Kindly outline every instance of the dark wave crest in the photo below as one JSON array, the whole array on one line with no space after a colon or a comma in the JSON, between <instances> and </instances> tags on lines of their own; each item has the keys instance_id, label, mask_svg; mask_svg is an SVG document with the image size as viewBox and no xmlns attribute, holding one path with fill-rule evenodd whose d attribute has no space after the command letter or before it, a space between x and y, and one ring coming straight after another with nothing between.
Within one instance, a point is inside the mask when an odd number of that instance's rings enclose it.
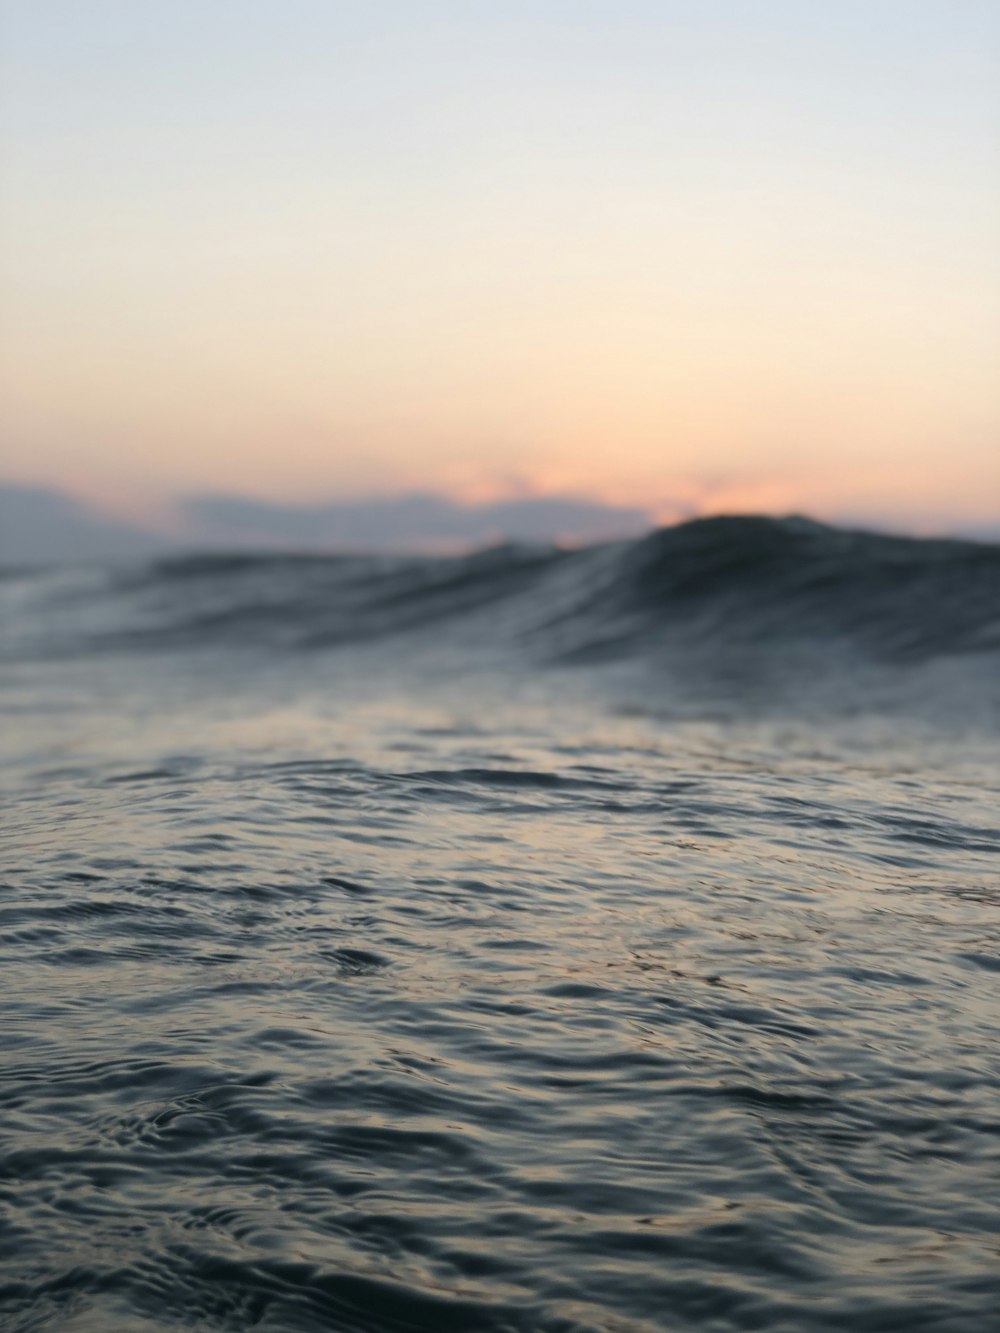
<instances>
[{"instance_id":1,"label":"dark wave crest","mask_svg":"<svg viewBox=\"0 0 1000 1333\"><path fill-rule=\"evenodd\" d=\"M326 647L429 632L469 641L519 645L534 661L619 658L667 646L740 647L839 642L891 662L1000 649L1000 546L964 541L905 538L842 530L803 519L732 517L692 521L636 540L573 550L508 545L457 557L231 554L169 558L117 571L63 571L7 580L20 612L47 632L22 638L21 644L63 653L99 649L153 649L254 645L292 649Z\"/></svg>"},{"instance_id":2,"label":"dark wave crest","mask_svg":"<svg viewBox=\"0 0 1000 1333\"><path fill-rule=\"evenodd\" d=\"M910 657L1000 648L1000 547L964 541L913 539L842 530L801 519L719 518L663 530L634 545L624 560L623 588L654 620L660 612L712 632L745 637L842 637L890 657Z\"/></svg>"}]
</instances>

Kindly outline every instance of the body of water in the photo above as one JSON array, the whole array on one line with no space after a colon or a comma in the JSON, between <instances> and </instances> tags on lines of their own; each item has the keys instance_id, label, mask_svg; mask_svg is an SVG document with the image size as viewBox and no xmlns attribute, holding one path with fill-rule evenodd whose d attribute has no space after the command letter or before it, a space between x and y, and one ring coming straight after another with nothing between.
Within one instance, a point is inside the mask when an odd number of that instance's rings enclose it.
<instances>
[{"instance_id":1,"label":"body of water","mask_svg":"<svg viewBox=\"0 0 1000 1333\"><path fill-rule=\"evenodd\" d=\"M743 1333L989 1333L1000 1315L1000 547L858 536L799 521L712 520L582 552L505 548L462 559L201 557L121 569L9 571L2 580L5 851L0 891L0 1326L11 1333L267 1330L271 1333Z\"/></svg>"}]
</instances>

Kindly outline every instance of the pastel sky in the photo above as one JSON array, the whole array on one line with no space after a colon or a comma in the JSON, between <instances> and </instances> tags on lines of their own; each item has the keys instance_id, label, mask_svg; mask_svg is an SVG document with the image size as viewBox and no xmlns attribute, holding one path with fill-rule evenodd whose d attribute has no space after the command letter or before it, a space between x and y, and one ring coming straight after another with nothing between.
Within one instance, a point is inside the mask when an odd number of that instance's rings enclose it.
<instances>
[{"instance_id":1,"label":"pastel sky","mask_svg":"<svg viewBox=\"0 0 1000 1333\"><path fill-rule=\"evenodd\" d=\"M787 510L929 530L1000 519L1000 7L990 0L131 0L1 0L2 305L3 477L65 487L128 509L187 492L226 491L287 501L432 488L465 498L566 492L652 506L664 519L683 511Z\"/></svg>"}]
</instances>

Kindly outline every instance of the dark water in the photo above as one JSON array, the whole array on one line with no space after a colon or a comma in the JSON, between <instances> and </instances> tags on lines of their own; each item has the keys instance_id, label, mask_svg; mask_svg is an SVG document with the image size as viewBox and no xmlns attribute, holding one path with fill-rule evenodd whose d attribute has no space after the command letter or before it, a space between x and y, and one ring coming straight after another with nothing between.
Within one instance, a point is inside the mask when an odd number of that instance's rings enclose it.
<instances>
[{"instance_id":1,"label":"dark water","mask_svg":"<svg viewBox=\"0 0 1000 1333\"><path fill-rule=\"evenodd\" d=\"M652 1330L881 1330L989 1333L1000 1316L1000 547L864 538L800 523L714 521L592 551L499 550L466 560L202 558L131 569L11 574L3 580L6 847L0 899L0 1328L12 1331L293 1330L648 1333Z\"/></svg>"}]
</instances>

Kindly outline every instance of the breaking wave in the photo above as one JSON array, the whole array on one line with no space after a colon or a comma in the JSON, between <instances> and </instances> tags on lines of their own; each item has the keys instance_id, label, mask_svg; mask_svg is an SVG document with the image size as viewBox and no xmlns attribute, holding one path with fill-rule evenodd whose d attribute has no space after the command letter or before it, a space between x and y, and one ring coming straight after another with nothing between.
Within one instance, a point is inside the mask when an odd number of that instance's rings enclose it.
<instances>
[{"instance_id":1,"label":"breaking wave","mask_svg":"<svg viewBox=\"0 0 1000 1333\"><path fill-rule=\"evenodd\" d=\"M902 662L1000 650L1000 546L966 541L917 539L841 530L804 519L736 517L699 520L654 532L645 538L575 550L509 545L456 557L317 555L190 555L128 568L44 571L5 580L4 593L20 613L14 651L26 655L101 650L185 649L231 644L295 650L362 643L397 635L448 635L454 647L461 641L519 647L534 662L623 658L663 647L746 648L839 643L883 661Z\"/></svg>"}]
</instances>

